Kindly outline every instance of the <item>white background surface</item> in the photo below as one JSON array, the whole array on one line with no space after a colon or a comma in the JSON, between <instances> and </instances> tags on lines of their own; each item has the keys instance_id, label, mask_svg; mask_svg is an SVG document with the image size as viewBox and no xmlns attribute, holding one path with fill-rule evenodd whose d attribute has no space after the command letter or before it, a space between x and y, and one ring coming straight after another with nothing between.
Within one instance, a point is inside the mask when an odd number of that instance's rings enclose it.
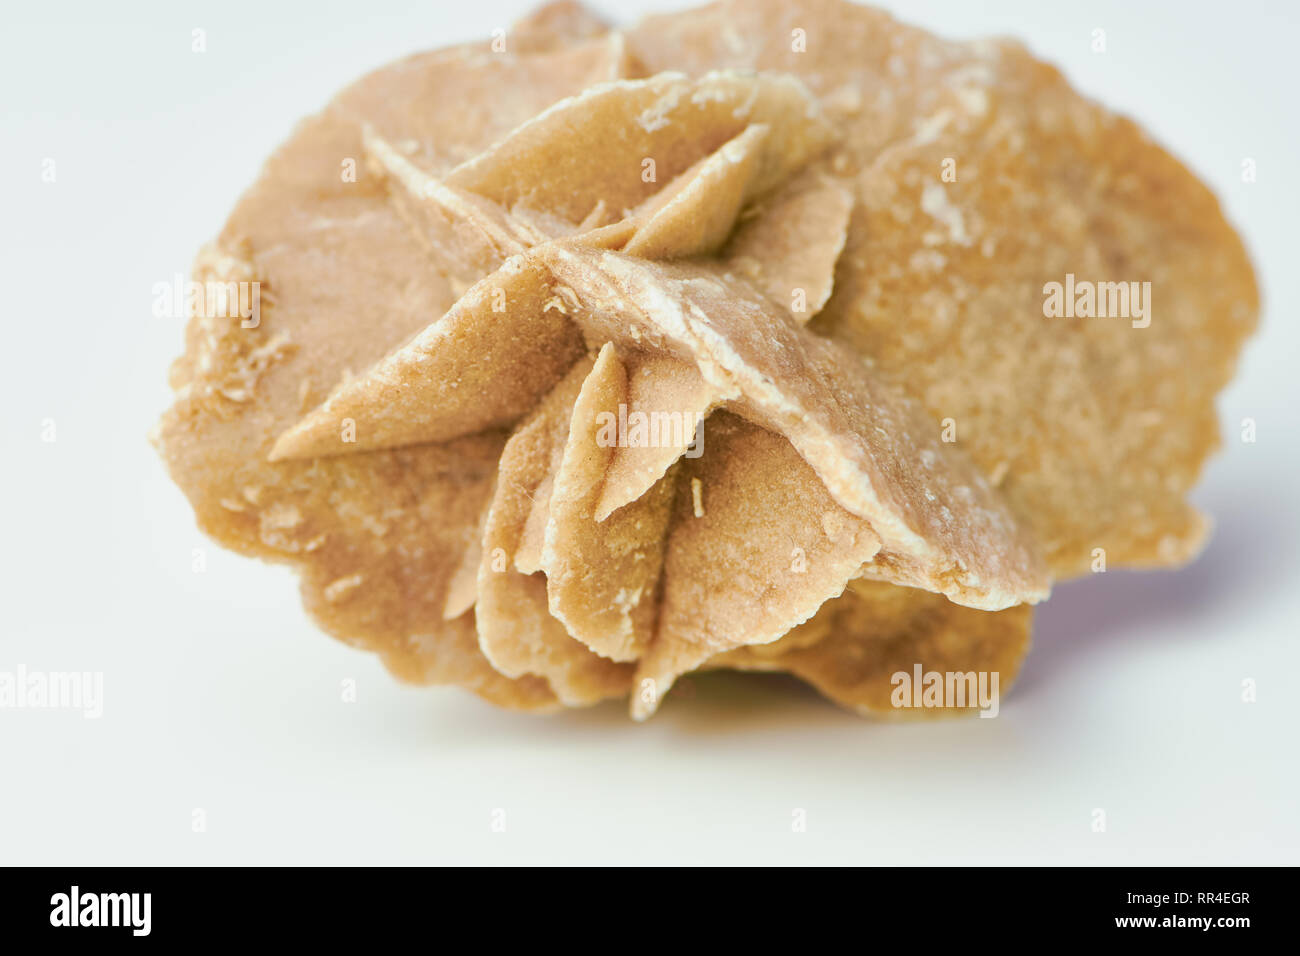
<instances>
[{"instance_id":1,"label":"white background surface","mask_svg":"<svg viewBox=\"0 0 1300 956\"><path fill-rule=\"evenodd\" d=\"M23 4L6 9L0 40L4 119L0 156L0 259L4 274L0 385L0 667L104 672L104 717L91 721L71 711L0 710L0 863L467 862L1010 862L1155 863L1300 861L1298 728L1296 359L1297 76L1293 3L895 3L902 17L956 38L1009 32L1064 68L1079 89L1137 117L1213 186L1256 257L1266 301L1263 327L1220 405L1227 440L1195 498L1220 525L1204 557L1180 573L1102 575L1061 587L1037 617L1034 651L998 719L876 726L843 713L784 677L698 678L648 726L630 724L618 704L544 719L501 712L457 690L400 687L371 659L321 636L302 614L290 572L231 555L204 540L144 436L169 399L165 368L181 348L181 322L151 317L152 285L182 271L293 124L361 73L410 51L484 36L527 10L526 3L225 3ZM621 22L663 3L596 3ZM1258 443L1239 442L1241 418L1257 419ZM358 681L358 702L340 703L340 680ZM1258 703L1241 703L1242 679L1258 681ZM208 52L190 53L193 28L207 30ZM1258 182L1241 183L1242 158L1257 160ZM206 549L207 573L191 573L192 549ZM1091 832L1092 809L1106 809L1108 832ZM1089 50L1095 27L1108 33L1104 56ZM44 158L57 160L57 183L40 181ZM790 832L795 808L807 811L807 833ZM207 832L191 832L193 809L207 812ZM506 833L490 830L495 808L506 810ZM40 441L45 419L56 422L57 442Z\"/></svg>"}]
</instances>

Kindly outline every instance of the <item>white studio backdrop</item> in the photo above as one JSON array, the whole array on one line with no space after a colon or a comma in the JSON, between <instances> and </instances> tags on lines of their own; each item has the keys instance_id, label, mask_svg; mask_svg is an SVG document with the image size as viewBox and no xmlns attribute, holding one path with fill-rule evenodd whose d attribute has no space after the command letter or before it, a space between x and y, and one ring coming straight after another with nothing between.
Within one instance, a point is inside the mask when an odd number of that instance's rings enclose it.
<instances>
[{"instance_id":1,"label":"white studio backdrop","mask_svg":"<svg viewBox=\"0 0 1300 956\"><path fill-rule=\"evenodd\" d=\"M1296 818L1297 614L1296 273L1296 11L1290 3L885 3L903 18L954 38L1010 33L1065 70L1077 88L1138 119L1214 188L1254 254L1265 298L1263 325L1219 405L1226 439L1195 497L1219 526L1200 561L1176 574L1109 573L1062 586L1037 617L1034 651L998 719L878 726L845 714L784 677L701 678L646 726L630 724L618 704L543 719L498 711L458 690L398 686L375 661L322 636L303 615L290 572L226 553L204 539L144 437L169 400L165 368L181 350L182 323L151 317L152 286L186 269L291 125L361 73L414 50L481 37L528 11L527 3L239 3L27 4L6 9L0 43L5 115L0 152L0 261L4 269L0 667L103 672L103 714L0 709L0 862L49 864L447 862L1295 863L1300 834ZM594 3L616 21L684 4ZM1257 421L1258 441L1239 441L1241 419ZM1257 681L1258 702L1242 704L1242 680ZM1106 808L1107 832L1092 832L1092 809ZM191 52L193 29L206 30L207 52ZM356 681L357 702L340 702L342 681ZM1094 29L1106 30L1106 54L1091 51ZM1257 181L1241 182L1244 158L1256 161ZM57 182L41 180L48 159L57 162ZM808 830L791 832L800 810Z\"/></svg>"}]
</instances>

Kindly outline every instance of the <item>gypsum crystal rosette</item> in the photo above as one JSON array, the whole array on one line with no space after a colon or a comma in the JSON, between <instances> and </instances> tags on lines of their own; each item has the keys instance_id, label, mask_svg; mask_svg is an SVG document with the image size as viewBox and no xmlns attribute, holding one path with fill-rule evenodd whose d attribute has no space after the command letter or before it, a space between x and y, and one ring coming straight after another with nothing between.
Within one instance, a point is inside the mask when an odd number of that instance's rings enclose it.
<instances>
[{"instance_id":1,"label":"gypsum crystal rosette","mask_svg":"<svg viewBox=\"0 0 1300 956\"><path fill-rule=\"evenodd\" d=\"M397 675L418 682L459 684L505 707L544 709L628 696L635 717L651 714L679 675L703 667L790 671L858 712L890 716L890 675L897 670L999 671L1006 689L1028 647L1031 605L1103 550L1112 566L1173 566L1195 556L1207 524L1185 498L1218 438L1212 403L1256 317L1257 297L1248 259L1209 191L1138 129L1073 93L1057 73L1011 42L950 43L853 4L736 2L655 18L620 33L571 4L547 6L509 32L504 53L479 44L420 54L364 78L303 124L276 154L194 268L200 282L257 281L263 302L256 327L207 309L192 318L158 445L206 531L227 546L297 566L305 604L326 631L380 655ZM1106 277L1116 272L1150 281L1151 322L1044 317L1043 284L1069 274Z\"/></svg>"}]
</instances>

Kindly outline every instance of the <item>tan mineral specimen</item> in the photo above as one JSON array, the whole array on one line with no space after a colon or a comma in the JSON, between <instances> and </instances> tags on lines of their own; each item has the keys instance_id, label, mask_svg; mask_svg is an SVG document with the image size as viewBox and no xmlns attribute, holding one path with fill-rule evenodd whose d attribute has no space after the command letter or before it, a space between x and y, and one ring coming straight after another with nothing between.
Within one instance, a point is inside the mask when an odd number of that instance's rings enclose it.
<instances>
[{"instance_id":1,"label":"tan mineral specimen","mask_svg":"<svg viewBox=\"0 0 1300 956\"><path fill-rule=\"evenodd\" d=\"M1249 259L1210 191L1135 125L1076 94L1057 71L1009 40L955 43L901 25L882 12L840 0L738 0L648 19L629 33L629 49L646 70L749 69L799 76L842 134L829 167L850 182L857 200L831 298L814 327L847 343L924 404L936 420L952 419L959 445L999 484L1014 512L1035 531L1058 577L1087 572L1094 548L1104 548L1110 565L1171 566L1194 557L1206 530L1205 519L1186 503L1186 494L1219 441L1212 398L1231 376L1240 346L1257 321L1258 295ZM1069 276L1095 283L1149 283L1147 319L1044 317L1044 286Z\"/></svg>"},{"instance_id":2,"label":"tan mineral specimen","mask_svg":"<svg viewBox=\"0 0 1300 956\"><path fill-rule=\"evenodd\" d=\"M899 702L900 674L994 675L1005 691L1028 648L1032 605L1103 552L1110 566L1172 566L1194 557L1207 525L1185 498L1217 440L1213 403L1255 321L1258 298L1246 253L1207 189L1133 125L1072 92L1057 72L1009 41L948 42L843 0L736 0L654 18L620 32L571 2L545 6L507 33L503 48L486 42L416 55L363 78L295 130L195 264L194 279L227 290L258 284L258 314L230 310L231 295L207 297L191 320L157 445L206 532L230 548L297 567L305 605L327 632L381 657L403 680L458 684L503 707L544 710L626 696L634 718L652 714L681 674L702 667L789 671L861 715L893 718L972 709L968 699L915 709Z\"/></svg>"},{"instance_id":3,"label":"tan mineral specimen","mask_svg":"<svg viewBox=\"0 0 1300 956\"><path fill-rule=\"evenodd\" d=\"M1030 644L1031 610L1025 605L997 612L979 612L948 602L938 596L862 579L852 582L842 597L827 603L816 617L771 644L746 646L719 655L707 666L759 671L781 671L795 674L832 700L865 716L884 719L937 716L952 712L948 707L920 707L898 704L899 674L998 675L998 693L1012 684ZM977 708L979 696L967 692L965 707Z\"/></svg>"}]
</instances>

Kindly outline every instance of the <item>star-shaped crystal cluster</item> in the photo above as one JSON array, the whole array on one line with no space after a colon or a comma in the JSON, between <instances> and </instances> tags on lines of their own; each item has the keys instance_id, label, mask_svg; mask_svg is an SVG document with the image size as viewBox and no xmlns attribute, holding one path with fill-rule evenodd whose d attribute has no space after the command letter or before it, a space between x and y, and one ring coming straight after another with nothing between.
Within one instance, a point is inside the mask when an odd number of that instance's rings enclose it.
<instances>
[{"instance_id":1,"label":"star-shaped crystal cluster","mask_svg":"<svg viewBox=\"0 0 1300 956\"><path fill-rule=\"evenodd\" d=\"M791 77L715 72L696 79L672 74L603 84L547 110L492 149L435 181L368 130L368 156L417 223L441 216L503 258L500 268L469 288L449 311L278 437L272 459L313 458L449 440L499 426L516 428L502 455L494 493L458 587L448 595L447 617L475 609L480 647L493 666L508 676L542 675L565 705L582 705L635 688L633 714L647 716L678 676L737 646L774 642L861 576L934 591L969 607L996 610L1045 597L1048 577L1040 554L981 475L901 396L876 379L858 356L804 327L829 294L852 203L849 191L826 174L799 176L835 140L812 95ZM761 238L798 233L811 239L798 257Z\"/></svg>"},{"instance_id":2,"label":"star-shaped crystal cluster","mask_svg":"<svg viewBox=\"0 0 1300 956\"><path fill-rule=\"evenodd\" d=\"M159 446L207 530L232 547L297 565L307 606L332 634L380 653L393 671L416 682L457 683L505 706L542 710L627 696L635 718L653 713L680 675L701 668L791 671L861 713L892 716L891 677L911 669L1002 672L1007 687L1028 645L1030 605L1091 563L1173 564L1194 555L1206 526L1184 497L1214 439L1212 400L1255 316L1255 285L1239 243L1204 187L1130 124L1085 101L1015 44L952 44L840 0L731 0L616 32L571 3L552 4L512 31L505 50L474 45L424 54L377 72L342 94L280 150L194 270L204 282L260 282L263 314L254 327L199 308L173 375L179 398L160 428ZM1161 312L1151 325L1047 320L1039 291L1056 276L1112 269L1150 277Z\"/></svg>"}]
</instances>

